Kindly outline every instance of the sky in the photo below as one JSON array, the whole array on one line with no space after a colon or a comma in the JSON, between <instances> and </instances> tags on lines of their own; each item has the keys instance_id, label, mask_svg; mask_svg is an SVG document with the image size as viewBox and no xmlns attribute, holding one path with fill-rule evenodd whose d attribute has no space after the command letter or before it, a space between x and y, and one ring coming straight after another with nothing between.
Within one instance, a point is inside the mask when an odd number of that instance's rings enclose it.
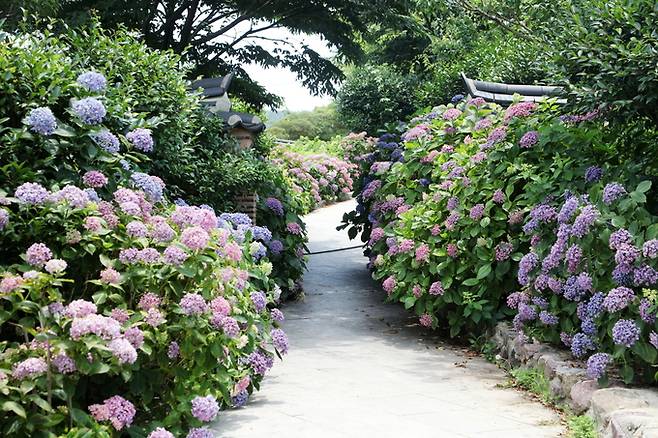
<instances>
[{"instance_id":1,"label":"sky","mask_svg":"<svg viewBox=\"0 0 658 438\"><path fill-rule=\"evenodd\" d=\"M311 110L318 106L325 106L333 100L330 96L314 96L297 80L296 75L287 69L278 68L274 69L266 69L258 65L251 64L242 67L249 73L252 78L265 87L268 91L283 97L285 104L278 110L288 109L292 111L306 111ZM285 29L274 29L262 35L273 38L289 39L291 41L299 43L304 42L324 57L332 57L334 53L319 36L311 35L294 35ZM271 43L263 41L263 47Z\"/></svg>"}]
</instances>

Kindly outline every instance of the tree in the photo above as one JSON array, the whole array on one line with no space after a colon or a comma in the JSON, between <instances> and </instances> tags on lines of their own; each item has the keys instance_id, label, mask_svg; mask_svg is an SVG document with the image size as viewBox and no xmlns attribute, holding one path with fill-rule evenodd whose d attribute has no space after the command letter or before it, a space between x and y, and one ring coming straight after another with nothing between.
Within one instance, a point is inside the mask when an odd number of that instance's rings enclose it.
<instances>
[{"instance_id":1,"label":"tree","mask_svg":"<svg viewBox=\"0 0 658 438\"><path fill-rule=\"evenodd\" d=\"M346 134L348 130L339 122L334 103L330 105L316 108L312 111L303 111L290 113L280 120L272 124L269 130L271 134L284 139L296 140L302 137L313 139L318 138L326 141L330 140L337 135Z\"/></svg>"},{"instance_id":2,"label":"tree","mask_svg":"<svg viewBox=\"0 0 658 438\"><path fill-rule=\"evenodd\" d=\"M404 13L407 0L146 0L60 0L58 16L74 24L85 23L95 9L103 26L114 29L120 24L140 32L149 46L159 49L170 49L182 55L184 60L194 65L193 75L217 75L235 72L237 76L231 91L251 104L273 106L279 103L279 99L251 81L241 65L255 63L272 68L290 68L314 94L334 94L336 83L344 77L334 60L324 58L307 45L296 45L291 41L272 32L276 29L286 29L295 34L302 33L320 35L339 53L339 60L357 60L362 52L359 42L369 23L380 21L390 16Z\"/></svg>"}]
</instances>

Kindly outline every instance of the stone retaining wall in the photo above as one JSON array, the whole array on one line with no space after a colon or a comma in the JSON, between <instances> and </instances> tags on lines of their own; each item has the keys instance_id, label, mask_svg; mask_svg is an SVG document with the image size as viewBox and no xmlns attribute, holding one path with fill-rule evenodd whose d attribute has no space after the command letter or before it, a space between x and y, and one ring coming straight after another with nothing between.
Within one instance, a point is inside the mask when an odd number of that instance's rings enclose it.
<instances>
[{"instance_id":1,"label":"stone retaining wall","mask_svg":"<svg viewBox=\"0 0 658 438\"><path fill-rule=\"evenodd\" d=\"M601 438L658 438L658 390L626 387L621 381L611 381L608 388L600 388L597 381L587 378L585 364L572 358L569 352L559 350L553 347L535 342L525 342L508 323L499 323L496 327L491 341L495 344L498 355L512 367L523 366L541 369L550 384L550 391L558 400L567 404L578 414L586 413L595 420Z\"/></svg>"}]
</instances>

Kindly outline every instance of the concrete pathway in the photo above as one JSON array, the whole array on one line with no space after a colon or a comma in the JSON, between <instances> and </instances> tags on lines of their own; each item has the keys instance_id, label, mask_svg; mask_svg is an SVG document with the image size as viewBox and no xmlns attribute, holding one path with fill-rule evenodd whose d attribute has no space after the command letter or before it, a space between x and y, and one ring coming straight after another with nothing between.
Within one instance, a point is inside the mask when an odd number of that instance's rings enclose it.
<instances>
[{"instance_id":1,"label":"concrete pathway","mask_svg":"<svg viewBox=\"0 0 658 438\"><path fill-rule=\"evenodd\" d=\"M290 339L291 350L282 363L277 363L245 408L222 412L214 427L219 437L236 438L464 438L553 438L564 434L558 415L515 390L499 388L507 381L505 374L494 365L442 342L419 327L401 305L382 304L384 294L370 278L361 251L355 250L312 256L305 279L306 296L303 301L284 305L286 320L284 327ZM345 233L334 231L343 214L355 206L349 201L319 210L307 216L312 251L352 246Z\"/></svg>"}]
</instances>

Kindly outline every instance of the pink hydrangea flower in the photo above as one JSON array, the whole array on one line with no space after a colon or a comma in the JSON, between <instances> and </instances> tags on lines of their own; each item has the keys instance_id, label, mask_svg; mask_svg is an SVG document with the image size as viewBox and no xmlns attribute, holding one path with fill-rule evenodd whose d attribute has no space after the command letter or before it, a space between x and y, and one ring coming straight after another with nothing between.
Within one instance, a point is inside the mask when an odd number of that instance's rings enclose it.
<instances>
[{"instance_id":1,"label":"pink hydrangea flower","mask_svg":"<svg viewBox=\"0 0 658 438\"><path fill-rule=\"evenodd\" d=\"M96 421L110 421L110 422L116 430L120 430L131 425L133 421L136 411L134 406L132 403L120 396L116 395L104 401L103 404L97 404L89 406L89 410Z\"/></svg>"},{"instance_id":2,"label":"pink hydrangea flower","mask_svg":"<svg viewBox=\"0 0 658 438\"><path fill-rule=\"evenodd\" d=\"M88 171L83 176L83 183L87 186L93 188L101 188L105 186L108 182L108 178L102 173L98 171Z\"/></svg>"},{"instance_id":3,"label":"pink hydrangea flower","mask_svg":"<svg viewBox=\"0 0 658 438\"><path fill-rule=\"evenodd\" d=\"M184 245L193 250L199 250L205 248L208 244L210 238L207 232L202 228L197 226L193 226L184 230L181 236L181 241Z\"/></svg>"},{"instance_id":4,"label":"pink hydrangea flower","mask_svg":"<svg viewBox=\"0 0 658 438\"><path fill-rule=\"evenodd\" d=\"M26 259L29 264L33 266L39 267L43 267L52 257L52 252L45 244L41 243L33 243L28 249L26 253Z\"/></svg>"},{"instance_id":5,"label":"pink hydrangea flower","mask_svg":"<svg viewBox=\"0 0 658 438\"><path fill-rule=\"evenodd\" d=\"M100 280L105 283L110 284L118 284L121 278L121 274L113 268L109 267L100 272Z\"/></svg>"}]
</instances>

